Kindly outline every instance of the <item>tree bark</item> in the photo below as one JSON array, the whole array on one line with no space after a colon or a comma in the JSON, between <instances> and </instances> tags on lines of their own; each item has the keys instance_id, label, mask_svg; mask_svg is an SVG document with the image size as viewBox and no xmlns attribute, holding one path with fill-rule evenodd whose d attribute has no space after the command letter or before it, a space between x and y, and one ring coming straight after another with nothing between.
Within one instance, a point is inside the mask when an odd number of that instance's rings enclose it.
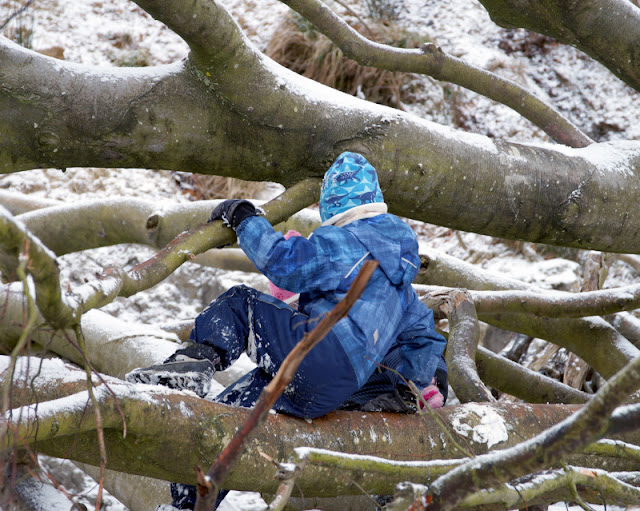
<instances>
[{"instance_id":1,"label":"tree bark","mask_svg":"<svg viewBox=\"0 0 640 511\"><path fill-rule=\"evenodd\" d=\"M605 7L600 0L582 0L578 2L570 0L537 0L533 1L519 0L479 0L489 13L494 22L507 28L521 27L547 35L578 48L605 66L614 74L640 92L640 48L637 43L640 38L640 9L628 0L608 0Z\"/></svg>"},{"instance_id":2,"label":"tree bark","mask_svg":"<svg viewBox=\"0 0 640 511\"><path fill-rule=\"evenodd\" d=\"M553 319L525 314L479 314L479 319L497 327L543 339L566 348L580 356L606 378L611 376L640 354L639 350L610 325L600 318L596 317L577 319ZM421 253L422 266L416 279L416 283L461 288L483 290L502 290L509 289L545 292L540 289L513 278L502 277L440 252L423 249Z\"/></svg>"},{"instance_id":3,"label":"tree bark","mask_svg":"<svg viewBox=\"0 0 640 511\"><path fill-rule=\"evenodd\" d=\"M398 111L352 98L282 69L254 49L223 7L212 0L185 6L179 2L138 1L140 5L180 34L190 45L193 53L185 62L148 69L95 69L52 60L20 48L4 39L0 41L0 120L6 128L0 141L0 172L7 173L39 167L67 167L84 166L161 168L230 176L282 182L286 187L307 177L320 177L343 149L362 152L377 169L390 210L403 216L493 236L615 252L640 252L639 203L640 145L635 141L594 144L582 149L518 144L455 131Z\"/></svg>"},{"instance_id":4,"label":"tree bark","mask_svg":"<svg viewBox=\"0 0 640 511\"><path fill-rule=\"evenodd\" d=\"M193 467L214 459L224 446L230 436L245 420L251 410L230 407L200 399L192 395L156 387L132 385L104 376L109 392L99 385L96 390L103 417L110 469L192 484L196 483ZM274 493L278 484L269 476L273 468L260 451L277 460L285 460L296 447L305 446L363 455L375 455L397 460L439 460L456 459L460 454L443 436L439 425L427 416L401 414L334 412L311 423L281 414L269 414L263 429L257 433L224 482L224 488ZM42 388L65 386L58 369L48 370L48 364L57 364L56 360L43 360L42 365L32 362L33 371L40 369L40 376L27 378L23 385L33 388L26 403L15 401L11 416L20 438L30 442L37 441L38 452L96 465L99 456L91 404L85 390L81 391L83 371L79 371L76 390L67 385L68 397L42 402L36 409L17 408L22 404L33 403ZM436 412L449 428L453 429L476 455L511 446L544 430L576 411L577 407L566 405L469 404L441 409ZM318 496L359 494L360 490L344 477L345 472L369 492L375 494L390 494L395 483L405 480L407 474L390 467L374 470L373 465L364 471L357 461L345 456L344 462L322 466L307 466L297 481L305 496ZM577 455L569 462L587 466L617 466L624 469L635 465L620 459ZM428 483L449 467L438 462L415 473L416 482ZM126 419L128 436L122 437L122 418L115 404L114 394ZM624 435L625 441L639 443L638 433ZM32 428L37 417L38 428Z\"/></svg>"}]
</instances>

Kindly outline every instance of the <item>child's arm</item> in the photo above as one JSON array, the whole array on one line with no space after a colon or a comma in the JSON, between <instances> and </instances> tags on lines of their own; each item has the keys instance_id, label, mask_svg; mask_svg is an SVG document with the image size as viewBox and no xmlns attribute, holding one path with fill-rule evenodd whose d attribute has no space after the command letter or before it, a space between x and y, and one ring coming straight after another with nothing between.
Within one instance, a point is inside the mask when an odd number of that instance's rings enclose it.
<instances>
[{"instance_id":1,"label":"child's arm","mask_svg":"<svg viewBox=\"0 0 640 511\"><path fill-rule=\"evenodd\" d=\"M341 280L340 261L335 256L339 241L316 235L310 240L303 237L293 237L287 240L282 233L276 232L264 217L251 217L242 222L237 230L238 240L241 247L259 271L266 275L269 280L279 287L298 293L312 291L324 291L336 289ZM330 256L333 250L334 256Z\"/></svg>"},{"instance_id":2,"label":"child's arm","mask_svg":"<svg viewBox=\"0 0 640 511\"><path fill-rule=\"evenodd\" d=\"M436 332L433 317L433 312L420 302L414 291L405 313L411 320L407 328L398 336L397 341L400 348L398 364L396 368L405 379L412 380L419 388L429 386L439 364L442 365L442 355L446 346L446 341L444 337Z\"/></svg>"}]
</instances>

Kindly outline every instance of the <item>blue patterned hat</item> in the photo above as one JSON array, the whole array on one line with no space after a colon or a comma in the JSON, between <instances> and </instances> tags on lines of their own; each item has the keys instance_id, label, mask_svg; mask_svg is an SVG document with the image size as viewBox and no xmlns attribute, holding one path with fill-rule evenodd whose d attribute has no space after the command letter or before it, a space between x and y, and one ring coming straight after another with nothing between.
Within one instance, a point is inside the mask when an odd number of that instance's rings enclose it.
<instances>
[{"instance_id":1,"label":"blue patterned hat","mask_svg":"<svg viewBox=\"0 0 640 511\"><path fill-rule=\"evenodd\" d=\"M319 205L321 218L323 223L331 218L352 208L364 204L384 202L382 192L380 188L375 168L360 154L349 152L343 152L325 174L322 186Z\"/></svg>"}]
</instances>

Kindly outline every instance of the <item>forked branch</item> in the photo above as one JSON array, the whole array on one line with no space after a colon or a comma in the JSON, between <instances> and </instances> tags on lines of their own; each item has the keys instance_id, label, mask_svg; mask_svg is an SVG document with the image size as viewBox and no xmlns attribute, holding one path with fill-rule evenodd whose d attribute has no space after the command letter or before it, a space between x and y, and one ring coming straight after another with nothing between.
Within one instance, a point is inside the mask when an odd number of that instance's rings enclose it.
<instances>
[{"instance_id":1,"label":"forked branch","mask_svg":"<svg viewBox=\"0 0 640 511\"><path fill-rule=\"evenodd\" d=\"M426 44L420 49L400 49L370 41L352 28L319 0L281 0L311 22L340 48L346 56L363 65L394 71L425 74L437 79L457 84L510 107L547 133L550 137L558 142L571 147L585 147L594 142L576 126L559 112L516 83L474 66L444 52L433 44Z\"/></svg>"}]
</instances>

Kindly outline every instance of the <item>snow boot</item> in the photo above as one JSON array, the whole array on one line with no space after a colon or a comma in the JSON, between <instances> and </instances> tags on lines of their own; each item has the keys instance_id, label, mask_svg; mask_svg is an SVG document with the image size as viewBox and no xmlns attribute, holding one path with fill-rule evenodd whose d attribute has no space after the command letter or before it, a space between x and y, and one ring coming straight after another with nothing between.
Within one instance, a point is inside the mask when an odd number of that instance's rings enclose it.
<instances>
[{"instance_id":1,"label":"snow boot","mask_svg":"<svg viewBox=\"0 0 640 511\"><path fill-rule=\"evenodd\" d=\"M133 383L141 383L155 385L161 385L178 390L188 390L192 391L202 398L207 395L211 387L211 381L215 371L214 363L208 359L197 359L179 354L173 356L164 363L143 368L137 368L125 375L126 381Z\"/></svg>"}]
</instances>

